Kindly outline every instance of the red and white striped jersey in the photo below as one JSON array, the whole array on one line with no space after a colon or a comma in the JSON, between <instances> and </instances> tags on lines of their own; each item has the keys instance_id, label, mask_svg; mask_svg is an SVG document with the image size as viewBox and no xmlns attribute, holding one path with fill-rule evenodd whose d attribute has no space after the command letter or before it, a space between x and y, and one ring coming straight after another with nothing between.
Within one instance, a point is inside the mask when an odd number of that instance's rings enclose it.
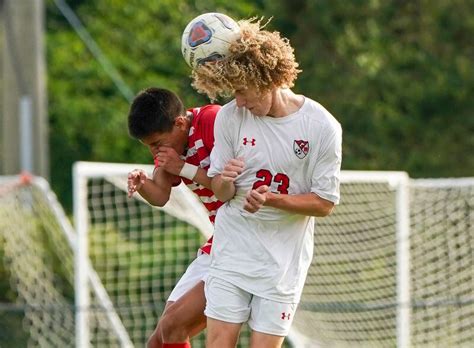
<instances>
[{"instance_id":1,"label":"red and white striped jersey","mask_svg":"<svg viewBox=\"0 0 474 348\"><path fill-rule=\"evenodd\" d=\"M185 158L186 162L200 167L207 170L210 165L210 154L214 144L214 125L217 113L221 107L220 105L208 105L189 109L188 112L192 112L193 116L188 138L188 149ZM214 222L217 210L223 203L217 199L211 190L186 178L181 178L184 183L197 195L208 211L210 220L214 225ZM212 243L212 237L199 249L206 254L210 254Z\"/></svg>"},{"instance_id":2,"label":"red and white striped jersey","mask_svg":"<svg viewBox=\"0 0 474 348\"><path fill-rule=\"evenodd\" d=\"M220 105L208 105L191 109L187 111L193 113L193 117L188 139L188 149L185 158L186 162L200 167L207 170L210 166L210 156L214 143L214 125L217 113L221 107ZM213 192L209 189L186 178L182 178L183 182L197 195L208 211L210 220L213 224L217 209L223 203L218 201Z\"/></svg>"}]
</instances>

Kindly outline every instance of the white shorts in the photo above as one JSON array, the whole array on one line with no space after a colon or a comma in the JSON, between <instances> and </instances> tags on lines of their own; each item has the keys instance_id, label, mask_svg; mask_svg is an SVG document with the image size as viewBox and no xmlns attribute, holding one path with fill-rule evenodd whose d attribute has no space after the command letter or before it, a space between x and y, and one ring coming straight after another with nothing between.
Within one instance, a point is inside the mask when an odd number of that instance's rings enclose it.
<instances>
[{"instance_id":1,"label":"white shorts","mask_svg":"<svg viewBox=\"0 0 474 348\"><path fill-rule=\"evenodd\" d=\"M206 281L209 272L210 262L211 257L207 254L199 252L200 253L187 268L185 272L180 279L173 289L171 293L168 298L168 301L176 301L188 291L201 281Z\"/></svg>"},{"instance_id":2,"label":"white shorts","mask_svg":"<svg viewBox=\"0 0 474 348\"><path fill-rule=\"evenodd\" d=\"M251 294L232 284L222 279L209 276L206 281L205 286L206 303L205 315L211 318L231 323L241 323L248 322L249 327L254 331L279 336L287 336L291 326L298 303L283 303L270 300Z\"/></svg>"}]
</instances>

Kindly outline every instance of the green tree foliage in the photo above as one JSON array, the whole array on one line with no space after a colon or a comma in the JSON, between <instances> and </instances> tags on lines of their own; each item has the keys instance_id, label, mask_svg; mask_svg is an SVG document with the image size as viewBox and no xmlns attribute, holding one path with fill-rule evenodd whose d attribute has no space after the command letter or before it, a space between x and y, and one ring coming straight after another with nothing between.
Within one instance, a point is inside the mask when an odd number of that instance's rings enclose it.
<instances>
[{"instance_id":1,"label":"green tree foliage","mask_svg":"<svg viewBox=\"0 0 474 348\"><path fill-rule=\"evenodd\" d=\"M284 0L266 2L266 9L274 18L272 25L289 38L294 47L303 71L297 85L298 90L315 98L331 110L344 126L344 154L343 169L407 170L412 177L470 176L474 173L473 141L474 122L473 107L474 72L472 65L474 54L474 23L473 19L474 3L462 0L362 1L321 0L315 1Z\"/></svg>"},{"instance_id":2,"label":"green tree foliage","mask_svg":"<svg viewBox=\"0 0 474 348\"><path fill-rule=\"evenodd\" d=\"M345 1L341 0L215 0L197 1L175 0L67 0L107 58L118 71L133 93L149 86L162 86L177 92L188 107L208 103L204 97L195 93L190 86L189 69L181 57L180 46L181 33L188 21L201 13L214 11L227 13L235 18L273 17L267 29L277 30L290 39L303 71L294 89L322 103L341 121L344 129L344 169L406 170L413 177L472 176L474 172L474 114L474 71L472 64L474 57L474 2L466 0L364 0ZM52 187L68 210L71 206L71 166L77 160L151 163L147 149L128 136L126 122L129 103L57 8L53 0L47 0L47 60ZM11 337L21 336L22 311L13 320L11 315L0 317L0 322ZM126 253L139 253L139 247L118 233L109 241L124 247ZM1 302L10 302L15 296L6 282L0 282ZM8 269L0 264L0 279L9 279ZM134 268L130 270L130 277L136 277L141 268ZM1 345L12 345L0 334ZM117 252L117 268L123 267ZM3 248L0 244L0 259L4 259ZM146 258L145 264L157 261Z\"/></svg>"}]
</instances>

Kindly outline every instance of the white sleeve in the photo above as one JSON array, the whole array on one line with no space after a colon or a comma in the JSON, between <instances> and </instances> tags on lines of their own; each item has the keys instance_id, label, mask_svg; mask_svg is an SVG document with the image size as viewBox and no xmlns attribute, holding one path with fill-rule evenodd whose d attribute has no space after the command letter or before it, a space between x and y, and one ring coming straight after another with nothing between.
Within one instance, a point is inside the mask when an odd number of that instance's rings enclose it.
<instances>
[{"instance_id":1,"label":"white sleeve","mask_svg":"<svg viewBox=\"0 0 474 348\"><path fill-rule=\"evenodd\" d=\"M326 135L322 140L319 153L313 170L311 191L319 196L332 202L338 205L340 197L340 174L342 158L342 130L340 125L338 123L334 126L326 128Z\"/></svg>"},{"instance_id":2,"label":"white sleeve","mask_svg":"<svg viewBox=\"0 0 474 348\"><path fill-rule=\"evenodd\" d=\"M221 173L226 163L231 159L235 157L232 135L235 128L234 126L236 115L229 111L229 107L224 106L217 114L214 126L214 146L211 152L210 161L210 166L207 173L208 177L213 177Z\"/></svg>"}]
</instances>

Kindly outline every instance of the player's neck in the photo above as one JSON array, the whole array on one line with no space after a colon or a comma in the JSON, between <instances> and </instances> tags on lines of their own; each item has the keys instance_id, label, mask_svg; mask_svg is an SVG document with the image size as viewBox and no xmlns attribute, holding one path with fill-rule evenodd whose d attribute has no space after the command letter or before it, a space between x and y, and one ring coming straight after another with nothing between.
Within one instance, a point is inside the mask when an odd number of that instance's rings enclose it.
<instances>
[{"instance_id":1,"label":"player's neck","mask_svg":"<svg viewBox=\"0 0 474 348\"><path fill-rule=\"evenodd\" d=\"M296 112L301 108L304 103L304 96L295 94L292 90L285 88L277 89L272 93L272 105L270 110L269 115L276 118L284 117L292 114Z\"/></svg>"}]
</instances>

